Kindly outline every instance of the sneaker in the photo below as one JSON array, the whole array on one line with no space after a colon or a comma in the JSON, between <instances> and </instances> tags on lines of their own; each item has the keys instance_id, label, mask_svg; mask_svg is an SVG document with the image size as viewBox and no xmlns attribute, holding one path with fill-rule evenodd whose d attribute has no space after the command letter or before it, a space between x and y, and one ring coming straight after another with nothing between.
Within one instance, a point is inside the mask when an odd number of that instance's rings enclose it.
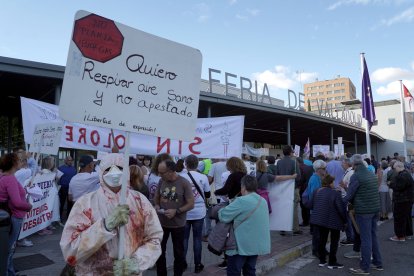
<instances>
[{"instance_id":1,"label":"sneaker","mask_svg":"<svg viewBox=\"0 0 414 276\"><path fill-rule=\"evenodd\" d=\"M343 239L345 240L340 241L340 244L344 246L353 245L354 243L354 242L349 240Z\"/></svg>"},{"instance_id":2,"label":"sneaker","mask_svg":"<svg viewBox=\"0 0 414 276\"><path fill-rule=\"evenodd\" d=\"M328 265L328 269L339 269L344 267L344 266L343 264L335 263L334 264Z\"/></svg>"},{"instance_id":3,"label":"sneaker","mask_svg":"<svg viewBox=\"0 0 414 276\"><path fill-rule=\"evenodd\" d=\"M194 273L198 274L198 273L202 272L203 268L204 270L204 265L200 263L200 264L195 265L195 269Z\"/></svg>"},{"instance_id":4,"label":"sneaker","mask_svg":"<svg viewBox=\"0 0 414 276\"><path fill-rule=\"evenodd\" d=\"M352 274L361 275L368 275L371 273L367 272L366 272L359 268L358 269L352 268L349 269L349 270Z\"/></svg>"},{"instance_id":5,"label":"sneaker","mask_svg":"<svg viewBox=\"0 0 414 276\"><path fill-rule=\"evenodd\" d=\"M303 231L299 230L298 231L294 231L293 234L293 236L302 235L303 233Z\"/></svg>"},{"instance_id":6,"label":"sneaker","mask_svg":"<svg viewBox=\"0 0 414 276\"><path fill-rule=\"evenodd\" d=\"M371 269L379 271L383 271L384 270L382 266L381 265L377 266L378 265L371 264Z\"/></svg>"},{"instance_id":7,"label":"sneaker","mask_svg":"<svg viewBox=\"0 0 414 276\"><path fill-rule=\"evenodd\" d=\"M346 258L360 258L360 252L352 251L345 253L344 256Z\"/></svg>"},{"instance_id":8,"label":"sneaker","mask_svg":"<svg viewBox=\"0 0 414 276\"><path fill-rule=\"evenodd\" d=\"M227 262L225 259L223 262L218 265L218 267L223 268L227 268Z\"/></svg>"},{"instance_id":9,"label":"sneaker","mask_svg":"<svg viewBox=\"0 0 414 276\"><path fill-rule=\"evenodd\" d=\"M396 242L404 242L407 240L404 238L399 238L396 236L392 236L394 237L390 237L389 240Z\"/></svg>"},{"instance_id":10,"label":"sneaker","mask_svg":"<svg viewBox=\"0 0 414 276\"><path fill-rule=\"evenodd\" d=\"M321 262L317 265L320 267L325 267L327 264L326 260L325 262Z\"/></svg>"},{"instance_id":11,"label":"sneaker","mask_svg":"<svg viewBox=\"0 0 414 276\"><path fill-rule=\"evenodd\" d=\"M33 244L30 240L24 239L23 240L17 241L17 246L22 247L32 247L33 245Z\"/></svg>"}]
</instances>

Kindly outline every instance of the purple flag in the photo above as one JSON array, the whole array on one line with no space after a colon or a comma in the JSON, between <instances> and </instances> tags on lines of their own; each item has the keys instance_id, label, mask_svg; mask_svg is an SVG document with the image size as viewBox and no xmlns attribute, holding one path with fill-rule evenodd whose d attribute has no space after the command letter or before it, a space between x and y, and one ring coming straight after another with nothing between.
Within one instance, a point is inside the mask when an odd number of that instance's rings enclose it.
<instances>
[{"instance_id":1,"label":"purple flag","mask_svg":"<svg viewBox=\"0 0 414 276\"><path fill-rule=\"evenodd\" d=\"M362 112L363 118L364 118L368 121L369 131L376 119L373 100L369 74L366 62L364 56L363 58L363 68L362 89Z\"/></svg>"}]
</instances>

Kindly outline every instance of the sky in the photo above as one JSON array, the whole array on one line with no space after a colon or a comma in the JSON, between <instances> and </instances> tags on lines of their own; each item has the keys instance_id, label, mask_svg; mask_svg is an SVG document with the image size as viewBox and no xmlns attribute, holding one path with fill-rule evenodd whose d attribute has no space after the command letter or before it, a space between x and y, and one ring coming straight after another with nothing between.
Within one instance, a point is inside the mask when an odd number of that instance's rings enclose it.
<instances>
[{"instance_id":1,"label":"sky","mask_svg":"<svg viewBox=\"0 0 414 276\"><path fill-rule=\"evenodd\" d=\"M360 53L364 52L370 75L374 101L378 101L399 98L400 88L398 80L402 80L407 88L414 94L414 0L264 0L260 1L236 0L212 0L208 1L188 0L152 0L148 1L132 0L117 1L99 0L44 1L14 0L3 0L0 12L0 56L60 65L65 65L76 11L85 10L152 34L199 49L203 55L202 78L207 80L209 68L220 70L221 74L213 75L224 84L224 72L268 84L271 96L287 101L288 89L302 93L304 83L348 76L357 88L357 98L361 99L361 66Z\"/></svg>"}]
</instances>

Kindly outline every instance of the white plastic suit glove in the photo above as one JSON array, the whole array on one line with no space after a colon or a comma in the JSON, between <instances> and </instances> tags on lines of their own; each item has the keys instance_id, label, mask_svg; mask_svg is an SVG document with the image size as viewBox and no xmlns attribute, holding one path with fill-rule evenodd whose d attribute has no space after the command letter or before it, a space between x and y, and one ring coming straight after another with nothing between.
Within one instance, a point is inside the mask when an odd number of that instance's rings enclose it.
<instances>
[{"instance_id":1,"label":"white plastic suit glove","mask_svg":"<svg viewBox=\"0 0 414 276\"><path fill-rule=\"evenodd\" d=\"M127 223L129 219L129 206L125 204L126 205L120 205L116 207L115 208L111 214L105 219L105 226L107 230L111 231L115 229L118 226L127 224Z\"/></svg>"},{"instance_id":2,"label":"white plastic suit glove","mask_svg":"<svg viewBox=\"0 0 414 276\"><path fill-rule=\"evenodd\" d=\"M132 258L125 258L123 259L114 261L114 276L125 276L133 274L137 274L139 273L139 269L137 260Z\"/></svg>"}]
</instances>

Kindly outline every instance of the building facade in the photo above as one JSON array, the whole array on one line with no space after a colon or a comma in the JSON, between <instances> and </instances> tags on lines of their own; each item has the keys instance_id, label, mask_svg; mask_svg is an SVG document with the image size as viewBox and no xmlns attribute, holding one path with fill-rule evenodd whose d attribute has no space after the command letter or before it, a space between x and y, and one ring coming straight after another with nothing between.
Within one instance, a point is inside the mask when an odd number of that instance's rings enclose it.
<instances>
[{"instance_id":1,"label":"building facade","mask_svg":"<svg viewBox=\"0 0 414 276\"><path fill-rule=\"evenodd\" d=\"M305 111L314 111L318 110L318 104L320 108L328 103L333 107L337 107L341 106L341 102L348 100L355 99L356 97L356 90L354 85L349 78L342 78L340 77L330 80L311 82L313 83L304 84Z\"/></svg>"}]
</instances>

